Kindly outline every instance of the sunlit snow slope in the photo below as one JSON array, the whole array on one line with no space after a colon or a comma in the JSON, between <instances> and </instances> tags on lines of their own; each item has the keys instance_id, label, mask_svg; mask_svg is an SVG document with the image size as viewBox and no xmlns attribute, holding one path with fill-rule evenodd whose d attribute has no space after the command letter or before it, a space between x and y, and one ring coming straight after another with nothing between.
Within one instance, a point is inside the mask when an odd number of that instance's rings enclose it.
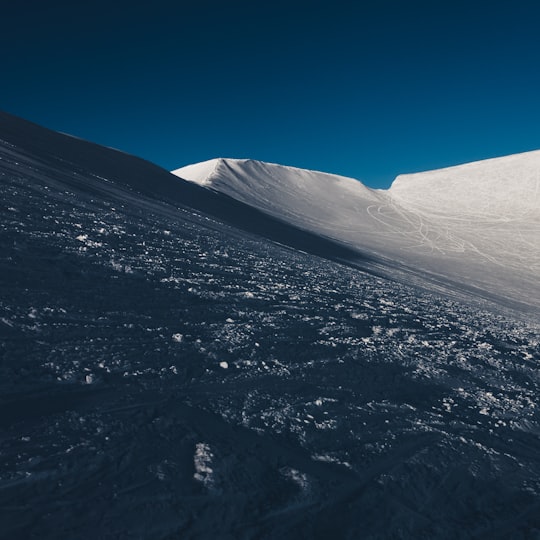
<instances>
[{"instance_id":1,"label":"sunlit snow slope","mask_svg":"<svg viewBox=\"0 0 540 540\"><path fill-rule=\"evenodd\" d=\"M172 172L180 177L225 194L308 231L343 242L362 253L377 256L446 283L450 287L462 287L504 302L540 308L540 151L483 161L430 172L399 176L388 191L370 189L357 180L329 174L249 160L217 159L181 168Z\"/></svg>"},{"instance_id":2,"label":"sunlit snow slope","mask_svg":"<svg viewBox=\"0 0 540 540\"><path fill-rule=\"evenodd\" d=\"M417 216L418 221L427 224L420 232L425 246L443 253L475 254L491 262L514 272L529 271L536 276L540 276L540 151L526 153L482 161L428 172L398 176L390 189L391 198Z\"/></svg>"}]
</instances>

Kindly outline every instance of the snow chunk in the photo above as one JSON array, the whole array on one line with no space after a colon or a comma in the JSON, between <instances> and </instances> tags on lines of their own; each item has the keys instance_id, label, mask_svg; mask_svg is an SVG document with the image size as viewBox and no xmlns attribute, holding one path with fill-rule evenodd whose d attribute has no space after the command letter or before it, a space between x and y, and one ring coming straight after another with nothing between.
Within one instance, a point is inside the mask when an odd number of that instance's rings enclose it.
<instances>
[{"instance_id":1,"label":"snow chunk","mask_svg":"<svg viewBox=\"0 0 540 540\"><path fill-rule=\"evenodd\" d=\"M304 492L309 490L310 486L308 478L306 474L302 472L292 468L288 467L284 467L280 469L282 475L297 485Z\"/></svg>"},{"instance_id":2,"label":"snow chunk","mask_svg":"<svg viewBox=\"0 0 540 540\"><path fill-rule=\"evenodd\" d=\"M214 456L208 444L204 443L197 443L195 448L194 461L194 465L195 471L194 476L195 480L199 481L208 488L212 487L214 483L213 476L213 468L211 467Z\"/></svg>"}]
</instances>

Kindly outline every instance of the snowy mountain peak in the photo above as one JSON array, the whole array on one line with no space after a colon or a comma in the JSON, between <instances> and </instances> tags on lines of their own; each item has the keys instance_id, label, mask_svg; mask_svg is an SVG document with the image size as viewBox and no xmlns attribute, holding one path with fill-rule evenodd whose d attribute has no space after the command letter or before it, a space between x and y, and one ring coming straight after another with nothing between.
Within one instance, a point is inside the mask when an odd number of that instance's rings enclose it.
<instances>
[{"instance_id":1,"label":"snowy mountain peak","mask_svg":"<svg viewBox=\"0 0 540 540\"><path fill-rule=\"evenodd\" d=\"M311 188L316 188L318 184L324 184L325 191L336 184L354 191L361 191L366 194L372 191L358 180L338 175L300 168L248 159L224 158L216 158L190 165L172 171L172 173L184 179L203 185L220 185L222 178L226 177L228 186L231 182L231 176L236 176L238 181L241 177L243 181L247 180L249 175L255 174L259 182L266 182L279 183L283 188L286 184L295 183Z\"/></svg>"},{"instance_id":2,"label":"snowy mountain peak","mask_svg":"<svg viewBox=\"0 0 540 540\"><path fill-rule=\"evenodd\" d=\"M197 164L190 165L171 172L182 178L224 193L240 201L255 207L276 217L283 218L305 228L305 224L325 224L330 227L338 226L337 219L341 222L344 215L352 219L358 208L380 201L380 195L374 190L369 189L359 181L351 178L315 171L246 159L231 159L217 158Z\"/></svg>"},{"instance_id":3,"label":"snowy mountain peak","mask_svg":"<svg viewBox=\"0 0 540 540\"><path fill-rule=\"evenodd\" d=\"M219 158L215 158L199 163L189 165L171 172L176 175L181 177L184 179L192 181L201 185L208 185L211 181L211 179L219 163L223 159Z\"/></svg>"}]
</instances>

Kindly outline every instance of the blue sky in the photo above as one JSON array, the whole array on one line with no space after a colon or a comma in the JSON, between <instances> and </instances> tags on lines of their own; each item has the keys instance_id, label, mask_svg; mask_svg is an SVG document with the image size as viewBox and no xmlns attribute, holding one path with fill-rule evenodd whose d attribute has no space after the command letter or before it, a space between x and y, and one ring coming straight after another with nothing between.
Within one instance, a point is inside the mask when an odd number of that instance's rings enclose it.
<instances>
[{"instance_id":1,"label":"blue sky","mask_svg":"<svg viewBox=\"0 0 540 540\"><path fill-rule=\"evenodd\" d=\"M401 1L381 0L366 2L276 0L272 2L211 0L135 3L93 1L78 5L52 1L29 6L19 2L3 8L0 41L2 48L2 75L0 81L0 108L40 124L144 157L169 169L218 156L251 158L353 176L374 187L387 187L396 175L540 148L540 3L529 1Z\"/></svg>"}]
</instances>

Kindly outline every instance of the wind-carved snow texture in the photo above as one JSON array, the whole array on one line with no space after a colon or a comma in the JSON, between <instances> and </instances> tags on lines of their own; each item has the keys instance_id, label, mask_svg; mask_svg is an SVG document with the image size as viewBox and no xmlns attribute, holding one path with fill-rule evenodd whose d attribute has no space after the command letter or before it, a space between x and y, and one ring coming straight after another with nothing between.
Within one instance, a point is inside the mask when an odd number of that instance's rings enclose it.
<instances>
[{"instance_id":1,"label":"wind-carved snow texture","mask_svg":"<svg viewBox=\"0 0 540 540\"><path fill-rule=\"evenodd\" d=\"M450 287L468 286L478 293L507 302L519 302L536 308L540 306L540 150L423 173L399 176L388 191L371 190L354 179L249 160L217 159L172 171L178 176L222 192L304 229L332 238L352 246L361 252L377 255L416 271L429 273L439 281L450 281Z\"/></svg>"},{"instance_id":2,"label":"wind-carved snow texture","mask_svg":"<svg viewBox=\"0 0 540 540\"><path fill-rule=\"evenodd\" d=\"M13 539L180 538L344 538L537 538L540 533L540 376L540 329L538 320L488 303L460 301L440 293L427 282L406 284L270 242L183 205L141 194L129 184L136 158L118 157L108 174L104 165L112 155L104 150L99 178L93 168L101 153L81 141L77 147L78 162L57 159L64 147L47 130L37 131L9 117L8 121L31 140L56 141L57 156L5 141L0 144L1 223L0 294L0 537Z\"/></svg>"}]
</instances>

